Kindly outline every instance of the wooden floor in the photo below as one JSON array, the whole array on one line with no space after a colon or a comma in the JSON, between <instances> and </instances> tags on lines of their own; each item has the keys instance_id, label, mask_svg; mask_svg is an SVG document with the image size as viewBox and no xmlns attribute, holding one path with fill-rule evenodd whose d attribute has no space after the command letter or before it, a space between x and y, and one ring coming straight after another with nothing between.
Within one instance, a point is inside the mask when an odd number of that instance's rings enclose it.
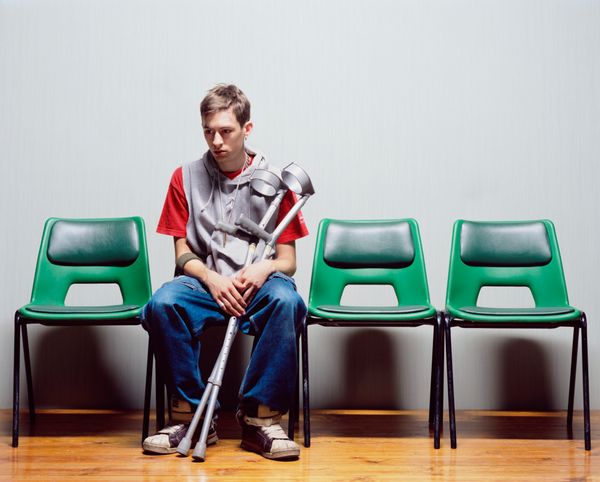
<instances>
[{"instance_id":1,"label":"wooden floor","mask_svg":"<svg viewBox=\"0 0 600 482\"><path fill-rule=\"evenodd\" d=\"M440 480L457 481L520 481L529 480L562 481L600 480L600 410L592 413L592 452L583 450L581 413L575 415L573 440L568 438L564 413L535 413L464 411L457 413L458 449L451 450L446 425L441 450L434 450L427 426L427 413L422 411L313 411L313 446L302 449L300 460L291 462L273 462L239 449L239 432L231 413L222 414L218 428L220 439L218 444L208 449L206 462L202 463L174 455L160 456L143 455L140 447L141 413L102 411L40 411L34 430L29 426L26 416L22 416L22 431L19 448L10 447L11 412L3 409L0 413L2 432L0 443L0 480L68 481L73 480L113 481L128 480L261 481L313 480L318 481Z\"/></svg>"}]
</instances>

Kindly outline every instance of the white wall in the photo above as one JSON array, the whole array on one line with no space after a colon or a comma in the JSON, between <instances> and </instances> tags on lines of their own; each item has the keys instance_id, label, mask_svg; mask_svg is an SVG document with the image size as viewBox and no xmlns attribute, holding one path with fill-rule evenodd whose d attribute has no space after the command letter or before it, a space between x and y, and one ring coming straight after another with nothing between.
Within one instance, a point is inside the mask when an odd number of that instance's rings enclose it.
<instances>
[{"instance_id":1,"label":"white wall","mask_svg":"<svg viewBox=\"0 0 600 482\"><path fill-rule=\"evenodd\" d=\"M304 209L312 236L298 243L300 266L297 277L301 293L307 295L316 226L321 217L362 218L415 217L421 226L433 304L443 307L451 228L454 219L552 219L556 222L572 303L588 311L592 407L600 409L600 386L595 375L600 361L598 282L600 233L597 220L600 143L600 2L589 0L450 1L286 1L0 0L0 208L2 213L0 307L5 321L0 326L0 407L11 406L13 312L28 300L43 220L50 216L94 217L139 214L147 220L153 284L156 288L172 274L172 240L153 233L172 169L199 156L204 149L197 104L215 82L235 82L253 100L254 142L279 165L295 159L311 174L318 193ZM312 406L423 407L427 406L430 331L424 328L395 330L338 330L311 328ZM563 408L566 404L570 330L538 332L456 331L454 336L457 407ZM147 337L140 328L73 330L33 327L30 334L39 405L141 407ZM76 303L95 298L83 290L71 297ZM352 302L368 302L371 295L358 293ZM101 291L108 302L115 294Z\"/></svg>"}]
</instances>

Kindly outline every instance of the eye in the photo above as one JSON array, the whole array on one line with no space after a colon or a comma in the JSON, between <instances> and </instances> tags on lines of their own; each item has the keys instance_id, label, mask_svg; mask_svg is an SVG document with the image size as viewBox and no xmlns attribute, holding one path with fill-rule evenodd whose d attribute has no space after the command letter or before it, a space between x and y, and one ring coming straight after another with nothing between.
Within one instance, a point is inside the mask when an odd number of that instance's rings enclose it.
<instances>
[{"instance_id":1,"label":"eye","mask_svg":"<svg viewBox=\"0 0 600 482\"><path fill-rule=\"evenodd\" d=\"M233 131L230 129L223 129L222 132L222 134L229 134Z\"/></svg>"},{"instance_id":2,"label":"eye","mask_svg":"<svg viewBox=\"0 0 600 482\"><path fill-rule=\"evenodd\" d=\"M204 128L204 134L206 135L210 135L212 131L210 131L212 130L208 128Z\"/></svg>"}]
</instances>

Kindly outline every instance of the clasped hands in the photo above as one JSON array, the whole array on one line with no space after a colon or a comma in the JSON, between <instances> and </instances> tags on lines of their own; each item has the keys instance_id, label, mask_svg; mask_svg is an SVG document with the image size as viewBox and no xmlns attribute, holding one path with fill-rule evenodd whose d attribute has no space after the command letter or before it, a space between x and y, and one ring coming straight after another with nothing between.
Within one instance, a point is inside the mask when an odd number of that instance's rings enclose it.
<instances>
[{"instance_id":1,"label":"clasped hands","mask_svg":"<svg viewBox=\"0 0 600 482\"><path fill-rule=\"evenodd\" d=\"M246 266L233 277L223 276L211 270L206 280L207 287L215 300L224 311L230 315L239 317L245 314L245 309L252 298L269 277L275 270L274 265L272 260L262 260L262 261Z\"/></svg>"}]
</instances>

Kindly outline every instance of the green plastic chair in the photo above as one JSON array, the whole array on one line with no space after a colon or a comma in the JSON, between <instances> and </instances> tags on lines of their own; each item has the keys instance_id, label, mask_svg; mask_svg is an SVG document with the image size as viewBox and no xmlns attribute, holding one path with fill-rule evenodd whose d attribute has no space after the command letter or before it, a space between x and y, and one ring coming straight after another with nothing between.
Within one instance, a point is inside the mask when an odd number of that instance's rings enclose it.
<instances>
[{"instance_id":1,"label":"green plastic chair","mask_svg":"<svg viewBox=\"0 0 600 482\"><path fill-rule=\"evenodd\" d=\"M583 391L585 450L591 450L589 401L587 326L585 313L569 305L565 280L554 226L550 220L507 222L478 222L457 220L454 227L448 279L444 327L446 340L449 411L452 449L457 447L454 396L451 339L451 328L455 326L466 328L539 328L550 329L565 326L574 328L573 338L567 423L570 432L572 428L573 404L579 329L582 333ZM529 287L536 305L532 308L493 308L476 306L479 293L483 286L502 286Z\"/></svg>"},{"instance_id":2,"label":"green plastic chair","mask_svg":"<svg viewBox=\"0 0 600 482\"><path fill-rule=\"evenodd\" d=\"M443 360L443 341L438 338L442 333L442 317L430 303L428 287L418 225L414 219L383 220L345 220L323 219L320 224L317 236L308 306L308 314L303 327L302 346L304 429L304 445L310 447L310 417L308 353L308 327L313 324L332 327L414 327L428 324L433 326L433 339L429 418L429 422L434 428L434 447L439 448L442 394L441 395L443 369L438 362ZM344 288L349 285L392 285L398 300L397 306L349 306L340 304Z\"/></svg>"},{"instance_id":3,"label":"green plastic chair","mask_svg":"<svg viewBox=\"0 0 600 482\"><path fill-rule=\"evenodd\" d=\"M46 221L38 256L30 303L15 312L14 357L13 427L12 446L18 447L19 425L20 350L22 335L27 382L30 420L34 422L35 410L27 327L30 323L48 326L133 325L140 324L140 311L150 297L151 290L144 222L140 217L107 219L67 219L51 218ZM117 283L123 298L123 304L108 306L65 306L65 298L71 285L81 283Z\"/></svg>"}]
</instances>

